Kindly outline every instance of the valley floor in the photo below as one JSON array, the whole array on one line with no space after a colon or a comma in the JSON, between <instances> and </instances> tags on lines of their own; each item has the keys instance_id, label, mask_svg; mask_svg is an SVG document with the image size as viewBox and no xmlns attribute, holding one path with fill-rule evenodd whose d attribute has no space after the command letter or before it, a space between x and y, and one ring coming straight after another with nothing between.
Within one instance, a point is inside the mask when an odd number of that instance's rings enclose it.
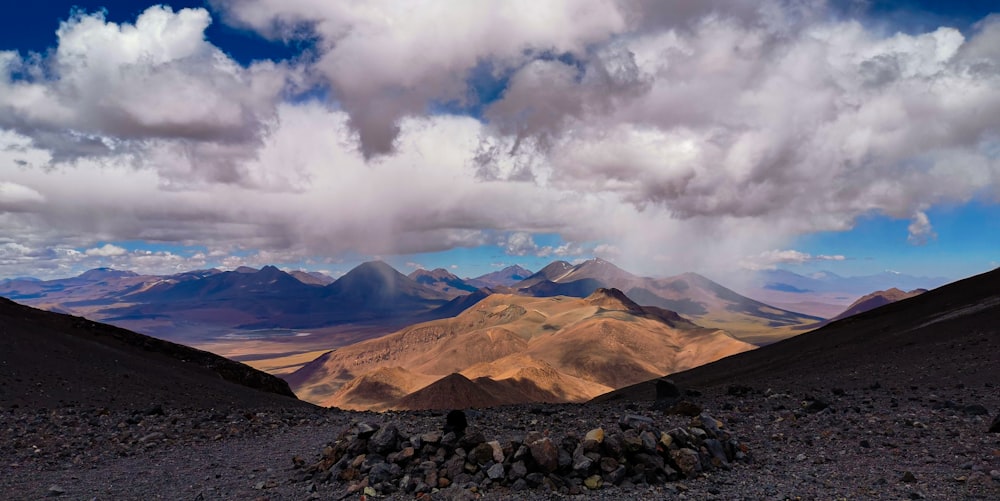
<instances>
[{"instance_id":1,"label":"valley floor","mask_svg":"<svg viewBox=\"0 0 1000 501\"><path fill-rule=\"evenodd\" d=\"M1000 408L998 386L901 387L867 381L853 387L792 384L774 388L742 387L719 389L689 399L725 424L732 436L749 447L750 461L734 463L731 470L713 470L700 477L655 486L635 485L605 488L572 496L538 490L514 492L503 486L481 489L482 499L547 499L569 497L604 499L1000 499L1000 433L986 432ZM444 419L441 413L421 412L373 414L318 409L193 411L156 407L130 414L72 407L44 410L2 409L0 416L0 499L67 499L359 499L342 484L301 481L302 473L292 465L296 455L309 465L319 460L320 450L353 422L394 423L405 436L441 429ZM690 419L651 409L649 403L611 403L583 405L534 405L470 411L470 423L482 429L487 437L500 439L533 430L542 431L555 439L572 432L582 435L592 428L617 429L619 418L627 413L648 416L663 428L684 424ZM431 496L436 499L472 499L480 496L464 485L454 485ZM802 401L827 403L807 409ZM397 499L413 499L413 494L396 494Z\"/></svg>"}]
</instances>

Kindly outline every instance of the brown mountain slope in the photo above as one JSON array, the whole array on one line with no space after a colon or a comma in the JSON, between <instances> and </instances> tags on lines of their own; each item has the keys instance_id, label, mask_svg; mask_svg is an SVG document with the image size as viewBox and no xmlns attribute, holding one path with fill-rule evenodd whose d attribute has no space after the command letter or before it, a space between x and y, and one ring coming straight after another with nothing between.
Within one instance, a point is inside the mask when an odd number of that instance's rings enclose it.
<instances>
[{"instance_id":1,"label":"brown mountain slope","mask_svg":"<svg viewBox=\"0 0 1000 501\"><path fill-rule=\"evenodd\" d=\"M798 327L796 328L805 331L816 329L824 326L832 322L853 316L895 302L925 293L927 289L917 289L907 292L896 288L892 288L887 290L874 292L866 295L856 300L843 311L828 320Z\"/></svg>"},{"instance_id":2,"label":"brown mountain slope","mask_svg":"<svg viewBox=\"0 0 1000 501\"><path fill-rule=\"evenodd\" d=\"M641 308L618 291L600 290L587 299L563 297L543 298L493 294L456 317L414 325L387 336L331 351L286 378L301 397L317 404L359 409L431 406L440 397L441 385L431 385L428 391L394 400L395 395L408 388L397 376L388 387L380 387L387 400L375 403L372 397L350 390L371 381L376 374L384 382L387 368L391 374L413 374L404 379L414 382L425 376L437 380L458 372L477 386L493 388L496 398L491 405L520 401L583 401L605 391L674 370L692 367L731 354L754 348L722 331L702 328L660 308Z\"/></svg>"},{"instance_id":3,"label":"brown mountain slope","mask_svg":"<svg viewBox=\"0 0 1000 501\"><path fill-rule=\"evenodd\" d=\"M210 353L175 344L81 318L38 310L0 298L0 406L51 407L71 403L115 409L142 409L157 405L185 408L267 407L309 405L296 399L285 382L278 378Z\"/></svg>"},{"instance_id":4,"label":"brown mountain slope","mask_svg":"<svg viewBox=\"0 0 1000 501\"><path fill-rule=\"evenodd\" d=\"M325 286L336 280L334 278L319 272L312 272L301 270L293 270L288 274L307 285L312 285Z\"/></svg>"},{"instance_id":5,"label":"brown mountain slope","mask_svg":"<svg viewBox=\"0 0 1000 501\"><path fill-rule=\"evenodd\" d=\"M592 259L574 266L562 261L554 262L515 286L519 293L541 297L561 295L585 297L597 288L615 288L621 290L639 304L664 308L678 313L705 327L722 329L745 341L758 344L766 344L798 334L797 327L813 324L823 319L774 307L741 295L700 275L692 273L657 279L634 275L603 259Z\"/></svg>"},{"instance_id":6,"label":"brown mountain slope","mask_svg":"<svg viewBox=\"0 0 1000 501\"><path fill-rule=\"evenodd\" d=\"M751 352L734 355L700 367L671 375L678 383L706 388L737 384L748 384L763 388L795 381L800 385L824 385L831 381L847 386L867 386L882 380L913 387L995 384L1000 356L1000 268L906 299L835 322L824 327ZM651 400L655 395L655 383L648 381L613 392L598 399Z\"/></svg>"},{"instance_id":7,"label":"brown mountain slope","mask_svg":"<svg viewBox=\"0 0 1000 501\"><path fill-rule=\"evenodd\" d=\"M418 269L406 276L420 284L438 291L446 295L450 298L461 296L477 290L479 288L469 284L457 276L442 268L438 268L433 270Z\"/></svg>"},{"instance_id":8,"label":"brown mountain slope","mask_svg":"<svg viewBox=\"0 0 1000 501\"><path fill-rule=\"evenodd\" d=\"M883 291L877 291L860 298L853 303L845 310L830 320L833 321L838 320L861 313L898 301L919 295L926 292L926 289L917 289L907 292L897 288L893 288Z\"/></svg>"}]
</instances>

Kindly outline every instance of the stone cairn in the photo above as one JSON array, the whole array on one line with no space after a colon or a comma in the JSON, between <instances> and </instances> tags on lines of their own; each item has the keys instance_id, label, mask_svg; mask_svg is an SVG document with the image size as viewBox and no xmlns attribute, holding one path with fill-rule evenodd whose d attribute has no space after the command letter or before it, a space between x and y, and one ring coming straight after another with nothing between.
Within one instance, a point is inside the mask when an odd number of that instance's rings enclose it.
<instances>
[{"instance_id":1,"label":"stone cairn","mask_svg":"<svg viewBox=\"0 0 1000 501\"><path fill-rule=\"evenodd\" d=\"M443 430L404 437L393 423L378 425L366 422L356 422L343 431L335 441L323 448L319 462L308 465L299 457L292 459L299 471L298 480L315 484L338 482L346 484L348 493L360 492L369 495L404 493L420 498L453 485L476 493L500 485L515 491L534 489L570 494L622 485L658 484L698 476L705 471L730 468L733 461L748 460L746 447L730 436L721 422L704 412L693 416L687 426L676 427L665 431L658 429L653 418L632 414L623 416L618 422L620 430L591 429L581 437L572 431L558 441L535 430L504 441L490 440L475 426L466 427L464 412L452 411Z\"/></svg>"}]
</instances>

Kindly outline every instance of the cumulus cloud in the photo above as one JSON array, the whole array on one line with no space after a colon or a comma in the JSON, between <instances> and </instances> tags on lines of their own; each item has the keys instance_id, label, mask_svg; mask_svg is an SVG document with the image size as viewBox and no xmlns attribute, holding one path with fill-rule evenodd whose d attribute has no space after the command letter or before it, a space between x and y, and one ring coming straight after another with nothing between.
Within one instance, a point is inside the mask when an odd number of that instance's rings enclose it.
<instances>
[{"instance_id":1,"label":"cumulus cloud","mask_svg":"<svg viewBox=\"0 0 1000 501\"><path fill-rule=\"evenodd\" d=\"M842 255L815 255L791 249L786 250L770 250L753 257L743 259L740 263L742 268L750 270L769 270L776 269L778 264L788 264L801 265L809 262L824 261L843 261L847 258Z\"/></svg>"},{"instance_id":2,"label":"cumulus cloud","mask_svg":"<svg viewBox=\"0 0 1000 501\"><path fill-rule=\"evenodd\" d=\"M498 74L529 63L538 54L585 54L589 45L602 42L626 28L623 13L614 0L556 0L538 3L532 0L459 2L434 1L410 4L381 0L359 4L345 2L260 0L241 1L221 0L214 2L226 11L230 19L276 38L312 37L318 39L319 57L314 69L333 88L360 140L361 148L367 158L392 152L404 117L424 114L431 103L452 101L470 105L476 97L465 81L469 74L486 60Z\"/></svg>"},{"instance_id":3,"label":"cumulus cloud","mask_svg":"<svg viewBox=\"0 0 1000 501\"><path fill-rule=\"evenodd\" d=\"M244 68L204 39L204 31L212 20L205 9L185 9L175 12L165 6L152 6L139 15L134 24L117 24L106 21L102 12L89 14L78 11L57 30L58 44L49 54L22 55L12 51L0 52L0 126L29 136L35 145L45 148L56 160L124 153L137 154L133 161L146 167L150 162L142 155L151 144L165 144L185 149L211 178L213 166L226 164L198 151L235 144L245 145L255 143L274 117L274 107L291 77L287 67L264 61Z\"/></svg>"},{"instance_id":4,"label":"cumulus cloud","mask_svg":"<svg viewBox=\"0 0 1000 501\"><path fill-rule=\"evenodd\" d=\"M824 2L607 0L534 2L427 2L403 6L387 0L360 4L311 0L216 0L224 21L279 39L312 38L314 52L294 62L239 65L204 38L209 12L151 7L132 23L112 24L98 14L78 14L60 27L58 45L45 55L0 53L0 236L35 249L93 249L98 243L143 240L203 246L210 261L232 254L236 262L267 264L344 255L405 254L498 244L508 255L565 256L604 254L632 271L654 274L716 268L746 261L762 267L838 256L797 256L785 250L803 233L847 230L864 214L911 220L911 240L933 238L926 211L940 203L1000 200L1000 52L1000 17L985 18L965 33L946 27L911 33L877 30L845 16L831 16ZM312 85L329 91L329 98L285 99L290 92ZM535 234L559 234L564 243L538 246ZM481 79L495 83L499 91L483 94Z\"/></svg>"},{"instance_id":5,"label":"cumulus cloud","mask_svg":"<svg viewBox=\"0 0 1000 501\"><path fill-rule=\"evenodd\" d=\"M539 246L535 242L530 233L526 232L514 232L507 236L503 246L506 254L516 256L522 256L535 253L539 250Z\"/></svg>"},{"instance_id":6,"label":"cumulus cloud","mask_svg":"<svg viewBox=\"0 0 1000 501\"><path fill-rule=\"evenodd\" d=\"M518 256L532 255L540 257L548 257L552 256L559 257L579 256L585 252L584 247L571 242L567 242L557 246L545 245L547 246L539 246L534 240L533 236L528 232L513 232L502 239L501 245L507 255Z\"/></svg>"},{"instance_id":7,"label":"cumulus cloud","mask_svg":"<svg viewBox=\"0 0 1000 501\"><path fill-rule=\"evenodd\" d=\"M105 244L104 246L96 248L87 249L84 253L87 256L108 257L121 256L127 253L126 249L112 244Z\"/></svg>"},{"instance_id":8,"label":"cumulus cloud","mask_svg":"<svg viewBox=\"0 0 1000 501\"><path fill-rule=\"evenodd\" d=\"M922 211L917 211L914 214L908 227L908 242L914 245L923 245L936 238L937 236L927 215Z\"/></svg>"}]
</instances>

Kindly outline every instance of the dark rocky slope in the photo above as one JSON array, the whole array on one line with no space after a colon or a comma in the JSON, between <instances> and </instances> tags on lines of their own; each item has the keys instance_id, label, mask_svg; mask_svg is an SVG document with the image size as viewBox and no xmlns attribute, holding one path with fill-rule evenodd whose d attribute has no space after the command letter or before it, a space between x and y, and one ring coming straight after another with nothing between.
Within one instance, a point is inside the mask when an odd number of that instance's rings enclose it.
<instances>
[{"instance_id":1,"label":"dark rocky slope","mask_svg":"<svg viewBox=\"0 0 1000 501\"><path fill-rule=\"evenodd\" d=\"M932 291L832 323L822 328L749 352L739 354L670 376L679 384L704 388L736 384L764 386L789 383L858 386L890 381L897 386L944 385L977 386L988 383L997 383L1000 374L1000 274L998 269L941 287ZM655 396L655 381L648 381L601 396L597 400L653 400Z\"/></svg>"},{"instance_id":2,"label":"dark rocky slope","mask_svg":"<svg viewBox=\"0 0 1000 501\"><path fill-rule=\"evenodd\" d=\"M298 400L283 380L234 361L206 352L81 318L38 310L0 298L0 406L55 407L74 404L115 409L139 409L165 405L178 408L262 407L310 406Z\"/></svg>"}]
</instances>

